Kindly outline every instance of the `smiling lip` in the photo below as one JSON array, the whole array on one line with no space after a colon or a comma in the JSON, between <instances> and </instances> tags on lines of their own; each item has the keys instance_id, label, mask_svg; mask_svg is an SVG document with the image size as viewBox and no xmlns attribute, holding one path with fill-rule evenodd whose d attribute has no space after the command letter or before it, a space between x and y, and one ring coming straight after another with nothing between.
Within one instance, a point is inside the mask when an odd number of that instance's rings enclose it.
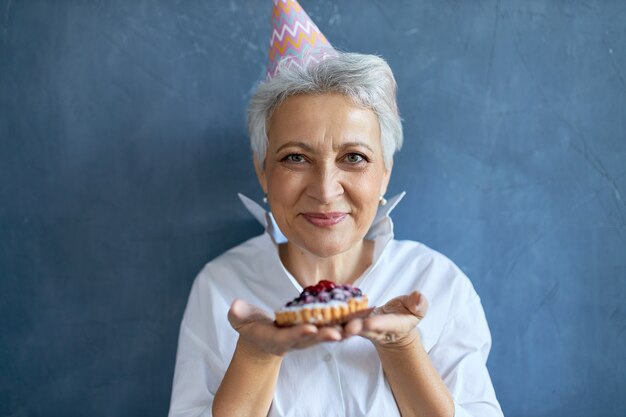
<instances>
[{"instance_id":1,"label":"smiling lip","mask_svg":"<svg viewBox=\"0 0 626 417\"><path fill-rule=\"evenodd\" d=\"M303 213L303 215L307 221L316 226L321 227L328 227L333 226L339 223L347 217L347 213L341 212L330 212L326 213Z\"/></svg>"}]
</instances>

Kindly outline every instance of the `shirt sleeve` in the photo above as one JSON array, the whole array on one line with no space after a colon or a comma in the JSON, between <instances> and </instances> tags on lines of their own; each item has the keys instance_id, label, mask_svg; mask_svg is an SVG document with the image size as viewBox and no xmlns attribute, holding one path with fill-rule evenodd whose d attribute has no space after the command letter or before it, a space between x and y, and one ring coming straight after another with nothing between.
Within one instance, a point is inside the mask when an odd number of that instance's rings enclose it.
<instances>
[{"instance_id":1,"label":"shirt sleeve","mask_svg":"<svg viewBox=\"0 0 626 417\"><path fill-rule=\"evenodd\" d=\"M206 318L208 313L206 303L200 302L201 292L198 279L192 288L180 329L170 406L169 417L212 417L212 403L219 384L217 376L222 374L222 362L216 354L210 344L211 337L207 329Z\"/></svg>"},{"instance_id":2,"label":"shirt sleeve","mask_svg":"<svg viewBox=\"0 0 626 417\"><path fill-rule=\"evenodd\" d=\"M496 397L486 364L491 345L491 336L479 297L475 295L467 305L456 312L453 318L446 323L437 342L429 352L430 357L454 399L455 417L504 417Z\"/></svg>"}]
</instances>

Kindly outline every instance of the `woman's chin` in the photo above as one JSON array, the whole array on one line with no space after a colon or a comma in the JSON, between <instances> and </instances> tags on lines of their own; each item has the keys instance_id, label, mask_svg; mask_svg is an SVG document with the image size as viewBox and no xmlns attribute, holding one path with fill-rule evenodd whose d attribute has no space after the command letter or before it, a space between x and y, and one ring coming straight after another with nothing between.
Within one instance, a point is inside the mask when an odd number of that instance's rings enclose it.
<instances>
[{"instance_id":1,"label":"woman's chin","mask_svg":"<svg viewBox=\"0 0 626 417\"><path fill-rule=\"evenodd\" d=\"M293 244L299 250L321 258L329 258L349 251L357 247L363 240L352 222L348 222L349 219L345 219L338 224L328 227L320 227L313 225L308 222L297 223L286 233L289 243Z\"/></svg>"},{"instance_id":2,"label":"woman's chin","mask_svg":"<svg viewBox=\"0 0 626 417\"><path fill-rule=\"evenodd\" d=\"M308 238L301 242L294 242L298 247L306 252L321 258L329 258L348 251L356 246L354 243L342 241L333 241L329 239L312 239Z\"/></svg>"}]
</instances>

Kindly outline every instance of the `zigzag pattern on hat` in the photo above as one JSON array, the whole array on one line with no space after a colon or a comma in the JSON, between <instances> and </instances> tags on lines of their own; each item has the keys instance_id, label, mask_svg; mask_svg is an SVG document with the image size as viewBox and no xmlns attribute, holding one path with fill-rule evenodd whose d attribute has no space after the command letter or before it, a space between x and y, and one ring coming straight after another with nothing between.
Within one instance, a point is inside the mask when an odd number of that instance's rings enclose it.
<instances>
[{"instance_id":1,"label":"zigzag pattern on hat","mask_svg":"<svg viewBox=\"0 0 626 417\"><path fill-rule=\"evenodd\" d=\"M336 55L336 52L319 29L302 8L296 0L273 0L274 5L272 16L272 34L270 40L269 60L267 70L267 78L271 79L275 75L279 61L287 61L284 65L294 65L301 69Z\"/></svg>"},{"instance_id":2,"label":"zigzag pattern on hat","mask_svg":"<svg viewBox=\"0 0 626 417\"><path fill-rule=\"evenodd\" d=\"M277 54L284 59L288 57L296 57L308 50L314 48L319 48L318 44L324 41L319 38L324 36L317 32L310 33L312 34L303 33L299 33L296 38L289 36L282 43L275 42L270 51L270 59L273 59L275 54Z\"/></svg>"},{"instance_id":3,"label":"zigzag pattern on hat","mask_svg":"<svg viewBox=\"0 0 626 417\"><path fill-rule=\"evenodd\" d=\"M273 29L272 36L270 40L270 46L272 46L276 41L281 42L283 41L286 31L292 38L296 36L299 28L303 32L310 35L312 31L313 32L321 34L316 26L310 21L308 21L303 24L299 21L297 21L291 26L284 24L280 29L280 34L277 29Z\"/></svg>"}]
</instances>

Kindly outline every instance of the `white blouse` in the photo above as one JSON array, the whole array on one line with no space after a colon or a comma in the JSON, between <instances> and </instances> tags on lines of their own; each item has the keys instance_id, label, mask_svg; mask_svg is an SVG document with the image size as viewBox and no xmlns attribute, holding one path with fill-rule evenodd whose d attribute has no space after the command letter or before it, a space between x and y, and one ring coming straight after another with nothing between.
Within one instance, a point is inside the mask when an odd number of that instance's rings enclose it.
<instances>
[{"instance_id":1,"label":"white blouse","mask_svg":"<svg viewBox=\"0 0 626 417\"><path fill-rule=\"evenodd\" d=\"M368 297L371 305L381 305L392 298L418 289L429 300L429 311L418 326L424 347L454 399L456 417L492 417L503 416L485 365L492 341L480 300L468 278L445 256L417 242L393 240L393 225L388 215L404 194L392 199L380 209L366 238L375 241L374 262L355 283ZM238 336L227 321L227 312L234 298L240 298L271 313L299 294L303 289L282 264L278 256L277 245L286 241L270 214L247 198L240 196L252 214L266 225L266 232L228 251L207 264L195 279L181 325L169 417L210 416L213 399L233 355ZM339 342L331 342L288 353L283 359L269 416L331 417L336 416L401 416L375 350L370 341L358 336Z\"/></svg>"}]
</instances>

